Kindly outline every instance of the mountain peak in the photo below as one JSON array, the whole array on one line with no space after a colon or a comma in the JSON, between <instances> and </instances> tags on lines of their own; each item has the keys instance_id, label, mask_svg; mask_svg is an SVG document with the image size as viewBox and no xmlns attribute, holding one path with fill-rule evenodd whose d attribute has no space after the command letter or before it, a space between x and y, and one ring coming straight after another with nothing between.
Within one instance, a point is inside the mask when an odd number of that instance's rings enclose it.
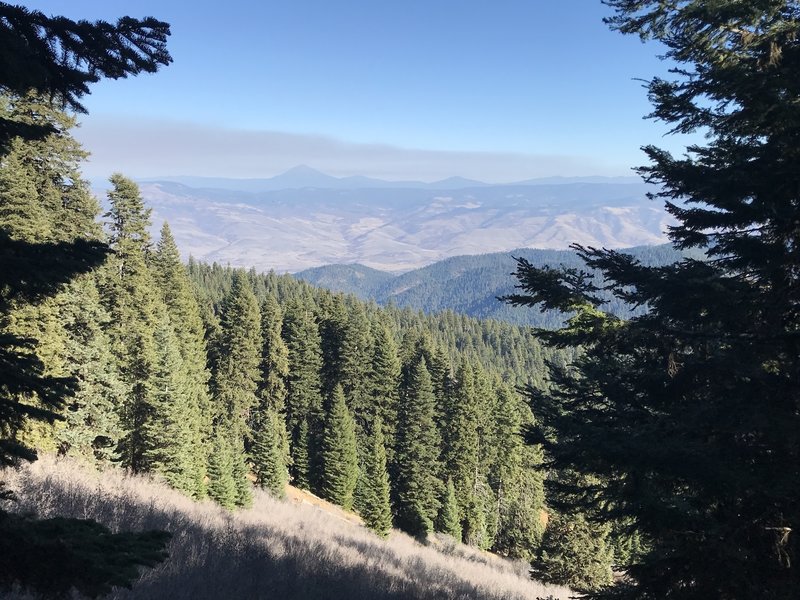
<instances>
[{"instance_id":1,"label":"mountain peak","mask_svg":"<svg viewBox=\"0 0 800 600\"><path fill-rule=\"evenodd\" d=\"M280 177L288 175L302 175L307 176L309 175L331 177L326 174L305 164L300 164L289 169L283 173L276 176L276 177Z\"/></svg>"},{"instance_id":2,"label":"mountain peak","mask_svg":"<svg viewBox=\"0 0 800 600\"><path fill-rule=\"evenodd\" d=\"M306 165L299 165L289 169L287 171L268 180L273 188L319 188L334 187L339 183L339 179L324 173Z\"/></svg>"}]
</instances>

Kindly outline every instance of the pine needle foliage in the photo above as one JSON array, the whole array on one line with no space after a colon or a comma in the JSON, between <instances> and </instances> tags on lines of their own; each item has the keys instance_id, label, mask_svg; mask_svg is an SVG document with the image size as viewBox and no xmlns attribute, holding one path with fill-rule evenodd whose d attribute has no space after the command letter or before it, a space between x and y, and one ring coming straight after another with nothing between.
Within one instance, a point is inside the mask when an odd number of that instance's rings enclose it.
<instances>
[{"instance_id":1,"label":"pine needle foliage","mask_svg":"<svg viewBox=\"0 0 800 600\"><path fill-rule=\"evenodd\" d=\"M372 424L372 432L368 439L364 457L363 469L360 474L363 483L359 486L362 495L359 512L366 526L382 537L388 536L392 526L392 514L390 502L390 486L384 442L382 421L378 417Z\"/></svg>"},{"instance_id":2,"label":"pine needle foliage","mask_svg":"<svg viewBox=\"0 0 800 600\"><path fill-rule=\"evenodd\" d=\"M436 530L451 536L457 540L461 540L462 536L462 529L460 513L458 503L456 497L455 487L451 478L448 479L444 495L441 502L441 507L437 519L436 526Z\"/></svg>"},{"instance_id":3,"label":"pine needle foliage","mask_svg":"<svg viewBox=\"0 0 800 600\"><path fill-rule=\"evenodd\" d=\"M677 221L668 233L676 248L705 251L707 260L684 259L664 267L648 267L622 252L575 246L587 266L604 274L603 289L632 305L649 307L646 314L624 322L603 311L597 282L579 270L535 269L521 260L518 272L520 293L509 298L512 303L576 312L560 331L540 333L540 337L556 347L580 346L584 350L571 370L553 369L551 394L530 390L538 422L530 439L544 445L547 467L581 472L592 485L553 483L551 497L565 513L625 523L642 534L648 550L626 569L629 577L607 592L617 598L696 600L710 598L790 598L800 589L800 538L794 533L800 523L800 476L800 413L797 394L800 377L800 147L797 143L800 118L800 4L795 1L697 0L689 3L648 0L605 0L615 13L607 21L616 30L659 42L676 67L668 78L656 77L647 85L654 117L663 121L676 133L702 132L706 137L679 157L653 146L643 148L651 163L638 169Z\"/></svg>"},{"instance_id":4,"label":"pine needle foliage","mask_svg":"<svg viewBox=\"0 0 800 600\"><path fill-rule=\"evenodd\" d=\"M432 531L434 520L438 512L441 483L438 478L439 435L434 418L435 398L431 381L424 357L420 356L410 371L409 380L401 400L398 419L398 438L396 450L396 523L402 529L413 535L424 536Z\"/></svg>"},{"instance_id":5,"label":"pine needle foliage","mask_svg":"<svg viewBox=\"0 0 800 600\"><path fill-rule=\"evenodd\" d=\"M359 475L358 452L356 442L355 422L346 404L341 386L337 385L330 396L324 427L321 449L322 470L320 487L323 497L347 510L351 510L353 506L354 494Z\"/></svg>"}]
</instances>

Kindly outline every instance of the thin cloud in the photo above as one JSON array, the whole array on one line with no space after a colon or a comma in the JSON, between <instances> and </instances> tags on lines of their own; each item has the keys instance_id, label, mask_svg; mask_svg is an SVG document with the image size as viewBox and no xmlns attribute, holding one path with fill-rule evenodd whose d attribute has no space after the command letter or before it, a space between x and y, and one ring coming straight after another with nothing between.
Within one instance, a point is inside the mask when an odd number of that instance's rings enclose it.
<instances>
[{"instance_id":1,"label":"thin cloud","mask_svg":"<svg viewBox=\"0 0 800 600\"><path fill-rule=\"evenodd\" d=\"M554 155L532 155L509 153L411 149L382 144L352 143L325 136L269 131L253 131L226 129L173 121L140 119L135 121L91 115L74 134L92 155L84 170L88 178L106 177L117 170L133 177L142 177L186 175L244 178L270 177L300 164L305 164L335 176L363 175L392 180L418 180L431 181L457 175L492 182L505 182L545 176L631 175L627 166L605 164L589 157Z\"/></svg>"}]
</instances>

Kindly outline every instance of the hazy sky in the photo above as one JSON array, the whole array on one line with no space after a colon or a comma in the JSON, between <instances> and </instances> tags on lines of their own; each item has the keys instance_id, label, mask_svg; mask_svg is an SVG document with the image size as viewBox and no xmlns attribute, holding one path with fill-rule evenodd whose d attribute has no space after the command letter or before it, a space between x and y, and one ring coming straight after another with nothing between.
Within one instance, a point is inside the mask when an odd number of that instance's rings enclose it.
<instances>
[{"instance_id":1,"label":"hazy sky","mask_svg":"<svg viewBox=\"0 0 800 600\"><path fill-rule=\"evenodd\" d=\"M667 67L655 57L661 49L609 30L601 20L611 12L598 0L480 0L384 0L180 1L50 0L24 3L48 14L90 19L153 15L172 24L169 46L175 63L156 74L97 84L85 103L91 114L82 116L78 136L94 156L85 170L88 177L102 177L117 169L131 176L188 175L267 177L302 163L338 176L358 174L397 179L436 179L456 175L497 182L553 175L630 175L630 168L645 161L639 147L651 142L677 150L680 141L663 137L665 126L642 118L651 110L640 79L665 73Z\"/></svg>"}]
</instances>

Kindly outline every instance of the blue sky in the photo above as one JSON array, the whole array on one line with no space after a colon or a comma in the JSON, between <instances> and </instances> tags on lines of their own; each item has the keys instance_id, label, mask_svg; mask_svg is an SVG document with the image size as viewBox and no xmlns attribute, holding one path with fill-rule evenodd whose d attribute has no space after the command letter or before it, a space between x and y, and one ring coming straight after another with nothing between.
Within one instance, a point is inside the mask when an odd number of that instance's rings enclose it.
<instances>
[{"instance_id":1,"label":"blue sky","mask_svg":"<svg viewBox=\"0 0 800 600\"><path fill-rule=\"evenodd\" d=\"M155 16L172 24L169 46L175 62L160 73L94 85L78 136L94 155L86 170L89 177L102 177L116 169L136 177L182 174L266 178L301 162L335 175L363 174L394 179L433 179L457 175L496 182L555 175L630 175L630 168L645 161L639 147L650 142L678 150L681 141L664 137L665 125L642 119L650 108L640 79L666 73L657 47L609 30L601 21L610 11L598 0L500 0L493 3L467 0L341 1L313 0L194 2L136 0L132 2L70 0L27 2L28 7L76 18L112 20L121 15Z\"/></svg>"}]
</instances>

